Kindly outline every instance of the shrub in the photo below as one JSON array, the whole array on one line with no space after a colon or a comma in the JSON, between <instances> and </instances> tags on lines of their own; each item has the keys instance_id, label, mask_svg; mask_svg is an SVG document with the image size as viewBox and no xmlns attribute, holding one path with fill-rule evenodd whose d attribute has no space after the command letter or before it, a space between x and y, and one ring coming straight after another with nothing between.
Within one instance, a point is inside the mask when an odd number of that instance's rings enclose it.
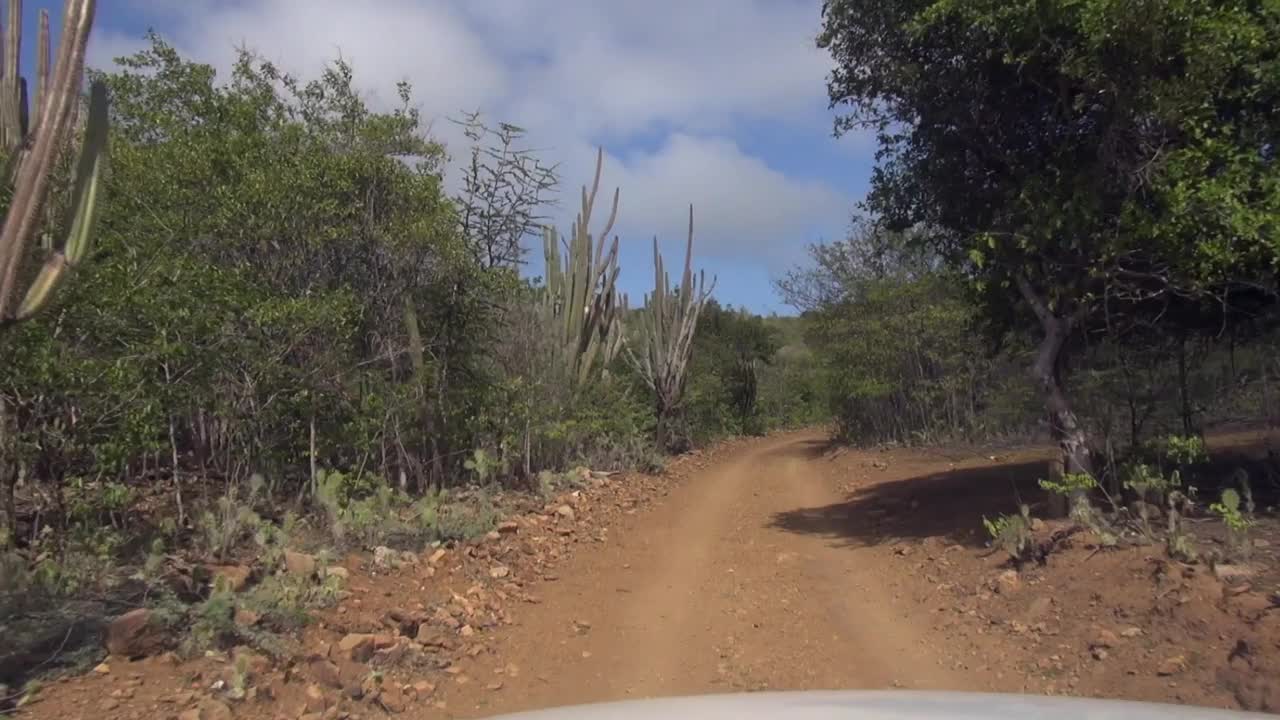
<instances>
[{"instance_id":1,"label":"shrub","mask_svg":"<svg viewBox=\"0 0 1280 720\"><path fill-rule=\"evenodd\" d=\"M1024 504L1020 506L1018 515L1001 515L993 521L984 516L981 521L995 545L1003 550L1016 562L1023 562L1030 559L1034 548L1034 543L1031 531L1030 507Z\"/></svg>"}]
</instances>

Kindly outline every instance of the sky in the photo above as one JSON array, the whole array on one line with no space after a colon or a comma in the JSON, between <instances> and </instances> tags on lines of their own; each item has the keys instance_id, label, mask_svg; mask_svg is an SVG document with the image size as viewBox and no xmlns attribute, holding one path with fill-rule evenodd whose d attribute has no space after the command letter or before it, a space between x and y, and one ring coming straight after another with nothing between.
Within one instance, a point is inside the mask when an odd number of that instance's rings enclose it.
<instances>
[{"instance_id":1,"label":"sky","mask_svg":"<svg viewBox=\"0 0 1280 720\"><path fill-rule=\"evenodd\" d=\"M590 180L597 145L605 149L602 195L619 186L620 283L635 304L652 286L652 240L657 236L667 267L681 267L689 203L695 211L694 266L717 278L716 298L758 312L789 312L775 293L771 281L805 258L807 244L843 238L856 203L865 193L873 162L874 142L867 136L833 137L825 85L831 59L815 46L822 0L257 0L101 0L88 60L93 67L110 68L113 58L143 47L145 30L154 28L188 58L228 69L239 45L255 50L287 72L309 79L338 56L352 63L359 88L374 106L392 104L399 80L412 82L415 102L455 158L465 157L467 145L450 118L477 109L489 120L508 122L527 128L527 142L561 170L560 204L551 217L566 230L577 208L579 187ZM27 1L26 22L34 34L35 8L62 5L54 0ZM529 274L541 275L541 251L530 254Z\"/></svg>"}]
</instances>

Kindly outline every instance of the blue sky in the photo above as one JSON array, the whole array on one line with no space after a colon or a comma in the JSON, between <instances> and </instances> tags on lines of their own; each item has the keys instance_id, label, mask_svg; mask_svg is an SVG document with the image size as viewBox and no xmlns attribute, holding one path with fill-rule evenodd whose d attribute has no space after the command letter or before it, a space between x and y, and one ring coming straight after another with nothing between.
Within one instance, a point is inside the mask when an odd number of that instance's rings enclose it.
<instances>
[{"instance_id":1,"label":"blue sky","mask_svg":"<svg viewBox=\"0 0 1280 720\"><path fill-rule=\"evenodd\" d=\"M688 203L695 205L695 265L718 277L717 298L761 312L787 311L773 291L771 280L804 258L807 243L843 237L853 207L866 191L874 147L867 137L832 138L824 85L831 61L812 42L821 22L819 0L395 0L101 0L89 62L98 67L141 46L144 30L154 27L188 57L226 68L240 45L251 47L294 74L309 77L338 55L352 62L362 91L374 104L393 98L397 81L408 79L437 136L460 156L466 145L447 118L469 109L528 128L529 144L545 149L546 159L560 164L563 183L558 225L568 227L579 188L590 177L596 144L606 148L604 186L620 186L621 283L635 303L651 284L651 241L657 235L669 266L679 266ZM27 0L27 25L33 32L36 8L62 5L51 0ZM540 257L534 254L530 273L539 274Z\"/></svg>"}]
</instances>

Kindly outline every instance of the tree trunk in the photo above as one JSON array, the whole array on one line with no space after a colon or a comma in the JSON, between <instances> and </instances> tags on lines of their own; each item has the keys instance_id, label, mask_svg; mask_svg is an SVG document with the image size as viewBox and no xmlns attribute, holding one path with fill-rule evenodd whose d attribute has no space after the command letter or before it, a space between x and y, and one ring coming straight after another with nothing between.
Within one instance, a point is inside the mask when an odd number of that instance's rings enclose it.
<instances>
[{"instance_id":1,"label":"tree trunk","mask_svg":"<svg viewBox=\"0 0 1280 720\"><path fill-rule=\"evenodd\" d=\"M663 403L659 402L656 409L655 438L655 443L656 447L659 452L666 452L669 441L669 430L668 425L669 417L669 412L665 407Z\"/></svg>"},{"instance_id":2,"label":"tree trunk","mask_svg":"<svg viewBox=\"0 0 1280 720\"><path fill-rule=\"evenodd\" d=\"M1032 369L1033 376L1043 392L1053 437L1061 448L1066 473L1081 473L1096 477L1087 435L1080 423L1061 384L1059 370L1063 347L1074 327L1076 316L1061 316L1054 314L1025 278L1018 277L1018 285L1020 292L1035 312L1041 324L1044 335L1040 343Z\"/></svg>"},{"instance_id":3,"label":"tree trunk","mask_svg":"<svg viewBox=\"0 0 1280 720\"><path fill-rule=\"evenodd\" d=\"M0 549L13 546L17 539L17 516L15 494L18 472L18 466L15 455L12 451L14 443L9 422L8 408L4 399L0 396L0 514Z\"/></svg>"},{"instance_id":4,"label":"tree trunk","mask_svg":"<svg viewBox=\"0 0 1280 720\"><path fill-rule=\"evenodd\" d=\"M1178 354L1178 376L1180 411L1184 434L1187 438L1193 435L1193 422L1191 402L1188 385L1189 380L1188 375L1186 337L1184 333L1179 337Z\"/></svg>"}]
</instances>

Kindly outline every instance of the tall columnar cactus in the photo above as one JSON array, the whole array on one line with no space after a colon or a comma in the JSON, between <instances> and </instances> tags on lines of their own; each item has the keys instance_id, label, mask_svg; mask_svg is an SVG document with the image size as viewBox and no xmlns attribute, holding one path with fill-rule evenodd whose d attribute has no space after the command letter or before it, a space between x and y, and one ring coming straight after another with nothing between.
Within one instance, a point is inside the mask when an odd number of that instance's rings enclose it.
<instances>
[{"instance_id":1,"label":"tall columnar cactus","mask_svg":"<svg viewBox=\"0 0 1280 720\"><path fill-rule=\"evenodd\" d=\"M95 0L66 0L57 60L49 74L49 24L47 12L41 11L34 113L28 111L27 81L18 74L21 45L21 0L9 0L0 78L0 141L6 156L7 172L4 178L13 185L12 198L0 232L0 327L28 318L45 306L60 282L89 252L99 193L99 182L107 151L108 111L106 87L95 81L90 90L88 119L75 173L70 206L62 228L62 241L55 246L49 236L44 236L45 260L14 310L12 304L18 289L19 271L27 247L39 233L45 220L45 206L56 162L75 130L87 45L95 11Z\"/></svg>"},{"instance_id":2,"label":"tall columnar cactus","mask_svg":"<svg viewBox=\"0 0 1280 720\"><path fill-rule=\"evenodd\" d=\"M553 227L544 227L544 247L546 266L546 290L543 297L543 313L553 331L557 351L565 368L578 386L587 383L596 373L609 365L621 349L623 338L621 320L626 308L626 299L617 292L616 281L619 274L618 259L618 238L614 238L606 255L605 244L616 218L620 192L615 189L609 218L594 244L589 228L601 176L603 149L598 152L594 178L590 189L582 188L581 209L575 220L566 255L562 253L560 236Z\"/></svg>"},{"instance_id":3,"label":"tall columnar cactus","mask_svg":"<svg viewBox=\"0 0 1280 720\"><path fill-rule=\"evenodd\" d=\"M715 279L708 285L704 271L694 275L691 268L693 239L693 209L690 205L685 265L679 287L673 292L655 238L654 243L655 284L653 293L645 297L645 307L640 314L642 354L637 356L628 349L628 357L654 394L657 415L656 440L659 447L665 449L670 445L670 422L682 407L685 386L698 318L714 287Z\"/></svg>"}]
</instances>

